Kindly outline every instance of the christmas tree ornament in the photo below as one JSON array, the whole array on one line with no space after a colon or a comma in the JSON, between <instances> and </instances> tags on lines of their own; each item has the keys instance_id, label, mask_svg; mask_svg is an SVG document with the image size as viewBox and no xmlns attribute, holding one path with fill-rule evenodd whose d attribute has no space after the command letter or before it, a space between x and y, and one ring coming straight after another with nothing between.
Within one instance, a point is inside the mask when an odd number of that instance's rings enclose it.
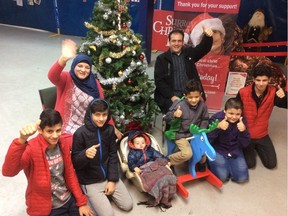
<instances>
[{"instance_id":1,"label":"christmas tree ornament","mask_svg":"<svg viewBox=\"0 0 288 216\"><path fill-rule=\"evenodd\" d=\"M124 45L122 45L122 49L126 49L126 46Z\"/></svg>"},{"instance_id":2,"label":"christmas tree ornament","mask_svg":"<svg viewBox=\"0 0 288 216\"><path fill-rule=\"evenodd\" d=\"M130 64L130 65L132 68L136 66L136 62L132 59L131 63Z\"/></svg>"},{"instance_id":3,"label":"christmas tree ornament","mask_svg":"<svg viewBox=\"0 0 288 216\"><path fill-rule=\"evenodd\" d=\"M106 13L109 15L113 14L112 13L112 11L109 7L109 9L107 9Z\"/></svg>"},{"instance_id":4,"label":"christmas tree ornament","mask_svg":"<svg viewBox=\"0 0 288 216\"><path fill-rule=\"evenodd\" d=\"M131 21L127 21L126 24L129 29L132 25L132 22Z\"/></svg>"},{"instance_id":5,"label":"christmas tree ornament","mask_svg":"<svg viewBox=\"0 0 288 216\"><path fill-rule=\"evenodd\" d=\"M140 54L139 57L139 58L141 61L146 57L142 54Z\"/></svg>"},{"instance_id":6,"label":"christmas tree ornament","mask_svg":"<svg viewBox=\"0 0 288 216\"><path fill-rule=\"evenodd\" d=\"M122 7L124 6L120 5L118 7L118 11L121 12L122 12L124 8Z\"/></svg>"},{"instance_id":7,"label":"christmas tree ornament","mask_svg":"<svg viewBox=\"0 0 288 216\"><path fill-rule=\"evenodd\" d=\"M90 45L89 48L95 51L96 51L96 46L92 45Z\"/></svg>"},{"instance_id":8,"label":"christmas tree ornament","mask_svg":"<svg viewBox=\"0 0 288 216\"><path fill-rule=\"evenodd\" d=\"M131 85L132 84L132 80L129 78L127 82L128 85Z\"/></svg>"},{"instance_id":9,"label":"christmas tree ornament","mask_svg":"<svg viewBox=\"0 0 288 216\"><path fill-rule=\"evenodd\" d=\"M123 76L123 72L120 70L118 73L119 78L120 77Z\"/></svg>"},{"instance_id":10,"label":"christmas tree ornament","mask_svg":"<svg viewBox=\"0 0 288 216\"><path fill-rule=\"evenodd\" d=\"M119 48L120 47L122 46L122 42L118 40L117 40L116 44Z\"/></svg>"},{"instance_id":11,"label":"christmas tree ornament","mask_svg":"<svg viewBox=\"0 0 288 216\"><path fill-rule=\"evenodd\" d=\"M103 16L104 21L105 20L108 20L109 17L107 13L106 12Z\"/></svg>"},{"instance_id":12,"label":"christmas tree ornament","mask_svg":"<svg viewBox=\"0 0 288 216\"><path fill-rule=\"evenodd\" d=\"M112 61L113 60L109 57L105 59L105 62L108 64L110 64Z\"/></svg>"},{"instance_id":13,"label":"christmas tree ornament","mask_svg":"<svg viewBox=\"0 0 288 216\"><path fill-rule=\"evenodd\" d=\"M136 51L134 49L132 52L132 56L135 56L136 55Z\"/></svg>"},{"instance_id":14,"label":"christmas tree ornament","mask_svg":"<svg viewBox=\"0 0 288 216\"><path fill-rule=\"evenodd\" d=\"M122 26L123 29L126 29L127 27L126 23L123 23Z\"/></svg>"}]
</instances>

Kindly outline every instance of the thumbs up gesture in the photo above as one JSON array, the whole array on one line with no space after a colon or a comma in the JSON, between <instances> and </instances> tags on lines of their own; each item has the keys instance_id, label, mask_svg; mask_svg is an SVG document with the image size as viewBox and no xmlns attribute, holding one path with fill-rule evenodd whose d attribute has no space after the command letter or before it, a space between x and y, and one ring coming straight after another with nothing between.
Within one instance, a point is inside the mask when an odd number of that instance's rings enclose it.
<instances>
[{"instance_id":1,"label":"thumbs up gesture","mask_svg":"<svg viewBox=\"0 0 288 216\"><path fill-rule=\"evenodd\" d=\"M181 107L179 105L177 109L174 113L174 117L176 118L180 118L182 115Z\"/></svg>"},{"instance_id":2,"label":"thumbs up gesture","mask_svg":"<svg viewBox=\"0 0 288 216\"><path fill-rule=\"evenodd\" d=\"M86 157L92 159L94 158L97 152L97 148L99 148L100 144L95 144L97 145L94 145L87 149L85 153Z\"/></svg>"},{"instance_id":3,"label":"thumbs up gesture","mask_svg":"<svg viewBox=\"0 0 288 216\"><path fill-rule=\"evenodd\" d=\"M28 139L31 136L36 132L41 122L40 118L36 123L27 125L22 128L21 128L19 132L20 132L19 142L24 144Z\"/></svg>"},{"instance_id":4,"label":"thumbs up gesture","mask_svg":"<svg viewBox=\"0 0 288 216\"><path fill-rule=\"evenodd\" d=\"M281 86L279 85L278 84L276 94L279 98L283 98L285 95L283 88L279 87Z\"/></svg>"},{"instance_id":5,"label":"thumbs up gesture","mask_svg":"<svg viewBox=\"0 0 288 216\"><path fill-rule=\"evenodd\" d=\"M243 117L240 117L240 119L238 123L237 122L237 127L240 132L242 132L246 130L246 126L244 125L243 120L242 122Z\"/></svg>"},{"instance_id":6,"label":"thumbs up gesture","mask_svg":"<svg viewBox=\"0 0 288 216\"><path fill-rule=\"evenodd\" d=\"M214 32L213 31L211 28L207 28L203 26L202 27L203 31L207 36L212 37Z\"/></svg>"},{"instance_id":7,"label":"thumbs up gesture","mask_svg":"<svg viewBox=\"0 0 288 216\"><path fill-rule=\"evenodd\" d=\"M226 130L229 126L229 124L227 120L227 116L225 114L225 118L220 122L218 124L217 128L224 130Z\"/></svg>"}]
</instances>

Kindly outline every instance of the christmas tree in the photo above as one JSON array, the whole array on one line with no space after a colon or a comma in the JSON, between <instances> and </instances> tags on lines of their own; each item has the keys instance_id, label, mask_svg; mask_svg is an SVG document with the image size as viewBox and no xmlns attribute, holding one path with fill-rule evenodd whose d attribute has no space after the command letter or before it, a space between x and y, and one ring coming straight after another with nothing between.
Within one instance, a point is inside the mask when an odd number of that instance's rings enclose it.
<instances>
[{"instance_id":1,"label":"christmas tree","mask_svg":"<svg viewBox=\"0 0 288 216\"><path fill-rule=\"evenodd\" d=\"M128 11L128 6L125 0L100 0L94 4L93 15L90 22L85 22L85 25L88 29L87 36L83 38L83 42L80 47L79 52L87 54L92 58L93 64L93 72L101 84L104 91L105 98L109 101L111 107L111 111L116 127L122 131L137 129L141 129L147 131L151 128L151 124L157 111L157 106L151 96L154 92L155 87L154 82L150 80L146 72L147 62L144 51L141 46L142 42L140 34L135 34L131 28L131 17Z\"/></svg>"}]
</instances>

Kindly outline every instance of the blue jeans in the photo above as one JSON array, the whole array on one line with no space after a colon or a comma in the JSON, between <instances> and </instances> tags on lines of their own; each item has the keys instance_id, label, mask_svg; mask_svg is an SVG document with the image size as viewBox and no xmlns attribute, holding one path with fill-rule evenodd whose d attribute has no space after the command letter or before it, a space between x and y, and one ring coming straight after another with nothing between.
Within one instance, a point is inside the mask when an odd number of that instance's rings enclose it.
<instances>
[{"instance_id":1,"label":"blue jeans","mask_svg":"<svg viewBox=\"0 0 288 216\"><path fill-rule=\"evenodd\" d=\"M74 198L73 195L72 195L70 199L61 207L56 209L52 209L50 215L51 216L79 216L79 211Z\"/></svg>"},{"instance_id":2,"label":"blue jeans","mask_svg":"<svg viewBox=\"0 0 288 216\"><path fill-rule=\"evenodd\" d=\"M235 157L225 157L222 155L216 152L216 159L213 161L209 161L208 159L208 163L209 167L213 174L214 174L223 182L227 181L231 178L232 181L239 182L243 182L249 180L248 167L242 152L239 156Z\"/></svg>"}]
</instances>

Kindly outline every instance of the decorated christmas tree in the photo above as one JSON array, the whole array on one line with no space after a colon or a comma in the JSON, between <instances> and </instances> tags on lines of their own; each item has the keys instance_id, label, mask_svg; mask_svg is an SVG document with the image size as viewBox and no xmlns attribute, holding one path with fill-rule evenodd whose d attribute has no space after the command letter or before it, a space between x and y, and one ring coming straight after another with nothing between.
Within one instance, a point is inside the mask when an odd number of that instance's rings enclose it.
<instances>
[{"instance_id":1,"label":"decorated christmas tree","mask_svg":"<svg viewBox=\"0 0 288 216\"><path fill-rule=\"evenodd\" d=\"M85 22L85 25L88 29L87 36L83 38L83 42L79 48L79 52L87 54L92 58L93 64L93 72L101 84L104 91L105 98L109 101L111 107L111 111L116 127L122 131L137 129L149 130L157 112L157 106L151 96L154 92L154 82L150 80L146 72L147 66L146 57L141 45L142 45L141 35L135 34L131 28L131 17L128 11L128 6L125 0L100 0L94 4L93 15L90 22Z\"/></svg>"}]
</instances>

